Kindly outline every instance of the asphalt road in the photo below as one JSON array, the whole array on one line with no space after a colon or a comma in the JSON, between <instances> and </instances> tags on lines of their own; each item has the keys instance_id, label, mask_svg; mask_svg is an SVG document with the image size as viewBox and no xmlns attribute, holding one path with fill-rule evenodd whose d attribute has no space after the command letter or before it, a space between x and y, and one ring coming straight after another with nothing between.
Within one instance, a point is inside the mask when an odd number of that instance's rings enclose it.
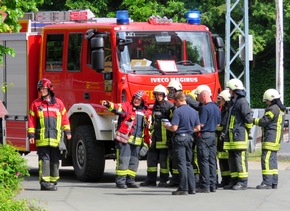
<instances>
[{"instance_id":1,"label":"asphalt road","mask_svg":"<svg viewBox=\"0 0 290 211\"><path fill-rule=\"evenodd\" d=\"M37 172L37 156L34 152L26 156L30 169L31 176L26 178L23 183L23 189L17 198L25 198L29 200L33 200L46 210L55 211L116 211L138 210L139 211L159 211L200 210L204 211L211 210L224 210L247 211L252 210L283 211L290 210L290 162L279 162L279 184L277 190L259 190L255 189L256 185L260 184L261 180L260 162L249 162L249 182L248 189L243 191L224 190L220 189L215 193L198 193L194 195L178 196L172 196L171 193L175 188L144 187L137 189L128 189L124 190L115 188L114 177L115 162L111 160L106 162L106 169L103 179L97 183L91 183L81 182L76 179L72 168L68 167L61 167L60 173L61 177L58 186L59 190L55 192L40 191L39 186ZM144 180L146 176L146 161L141 161L136 180L138 183ZM290 144L286 143L287 148Z\"/></svg>"}]
</instances>

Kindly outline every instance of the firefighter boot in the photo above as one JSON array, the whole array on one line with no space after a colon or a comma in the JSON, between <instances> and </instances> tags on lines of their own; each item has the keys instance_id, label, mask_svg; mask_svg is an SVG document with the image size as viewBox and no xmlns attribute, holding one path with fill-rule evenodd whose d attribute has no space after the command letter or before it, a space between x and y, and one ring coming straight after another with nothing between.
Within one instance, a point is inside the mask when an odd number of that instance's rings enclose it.
<instances>
[{"instance_id":1,"label":"firefighter boot","mask_svg":"<svg viewBox=\"0 0 290 211\"><path fill-rule=\"evenodd\" d=\"M55 186L48 182L40 182L41 190L46 191L56 191L57 189Z\"/></svg>"},{"instance_id":2,"label":"firefighter boot","mask_svg":"<svg viewBox=\"0 0 290 211\"><path fill-rule=\"evenodd\" d=\"M272 189L272 185L268 185L262 182L261 185L256 186L256 189Z\"/></svg>"}]
</instances>

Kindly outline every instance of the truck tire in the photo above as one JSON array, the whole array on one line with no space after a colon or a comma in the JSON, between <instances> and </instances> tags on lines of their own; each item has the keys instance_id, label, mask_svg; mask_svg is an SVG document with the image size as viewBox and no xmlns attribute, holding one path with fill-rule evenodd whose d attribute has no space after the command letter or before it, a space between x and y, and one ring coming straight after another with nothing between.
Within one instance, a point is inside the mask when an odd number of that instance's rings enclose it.
<instances>
[{"instance_id":1,"label":"truck tire","mask_svg":"<svg viewBox=\"0 0 290 211\"><path fill-rule=\"evenodd\" d=\"M104 143L96 141L93 127L89 125L84 125L77 127L73 136L73 146L72 153L73 165L76 177L81 181L85 181L89 182L94 181L98 181L103 176L105 165L105 154Z\"/></svg>"}]
</instances>

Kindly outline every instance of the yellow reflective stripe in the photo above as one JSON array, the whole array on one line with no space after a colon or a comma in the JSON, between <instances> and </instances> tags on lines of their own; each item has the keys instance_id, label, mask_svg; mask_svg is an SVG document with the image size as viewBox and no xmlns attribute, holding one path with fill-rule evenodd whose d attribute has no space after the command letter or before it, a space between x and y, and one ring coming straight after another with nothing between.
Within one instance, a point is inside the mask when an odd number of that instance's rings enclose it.
<instances>
[{"instance_id":1,"label":"yellow reflective stripe","mask_svg":"<svg viewBox=\"0 0 290 211\"><path fill-rule=\"evenodd\" d=\"M264 114L270 116L271 120L274 116L274 115L272 111L268 111Z\"/></svg>"},{"instance_id":2,"label":"yellow reflective stripe","mask_svg":"<svg viewBox=\"0 0 290 211\"><path fill-rule=\"evenodd\" d=\"M172 174L179 174L179 173L178 169L172 169Z\"/></svg>"},{"instance_id":3,"label":"yellow reflective stripe","mask_svg":"<svg viewBox=\"0 0 290 211\"><path fill-rule=\"evenodd\" d=\"M235 178L238 177L238 172L231 172L231 174L230 172L231 178Z\"/></svg>"},{"instance_id":4,"label":"yellow reflective stripe","mask_svg":"<svg viewBox=\"0 0 290 211\"><path fill-rule=\"evenodd\" d=\"M160 172L164 174L168 174L169 172L169 168L160 168Z\"/></svg>"},{"instance_id":5,"label":"yellow reflective stripe","mask_svg":"<svg viewBox=\"0 0 290 211\"><path fill-rule=\"evenodd\" d=\"M231 143L229 142L224 142L224 148L225 150L238 149L243 150L241 149L246 149L248 148L248 139L246 138L247 140L245 141L236 141Z\"/></svg>"},{"instance_id":6,"label":"yellow reflective stripe","mask_svg":"<svg viewBox=\"0 0 290 211\"><path fill-rule=\"evenodd\" d=\"M119 176L127 176L127 170L121 170L117 169L116 171L116 175Z\"/></svg>"},{"instance_id":7,"label":"yellow reflective stripe","mask_svg":"<svg viewBox=\"0 0 290 211\"><path fill-rule=\"evenodd\" d=\"M59 129L57 128L62 128L62 117L60 112L58 110L56 113L57 118L56 119L56 128ZM61 134L62 136L61 132L63 131L59 130L56 130L58 131L56 139L59 140L61 139Z\"/></svg>"},{"instance_id":8,"label":"yellow reflective stripe","mask_svg":"<svg viewBox=\"0 0 290 211\"><path fill-rule=\"evenodd\" d=\"M270 169L270 161L271 151L267 151L265 158L265 169L268 170Z\"/></svg>"},{"instance_id":9,"label":"yellow reflective stripe","mask_svg":"<svg viewBox=\"0 0 290 211\"><path fill-rule=\"evenodd\" d=\"M35 116L35 114L30 108L29 113L31 116Z\"/></svg>"},{"instance_id":10,"label":"yellow reflective stripe","mask_svg":"<svg viewBox=\"0 0 290 211\"><path fill-rule=\"evenodd\" d=\"M131 135L128 140L128 142L134 144L134 145L138 145L138 146L142 144L143 140L143 138L141 137L136 137Z\"/></svg>"},{"instance_id":11,"label":"yellow reflective stripe","mask_svg":"<svg viewBox=\"0 0 290 211\"><path fill-rule=\"evenodd\" d=\"M251 127L252 129L253 124L254 123L245 123L245 127L250 129Z\"/></svg>"},{"instance_id":12,"label":"yellow reflective stripe","mask_svg":"<svg viewBox=\"0 0 290 211\"><path fill-rule=\"evenodd\" d=\"M38 111L38 113L40 124L40 135L39 133L40 137L40 140L44 140L45 138L44 134L45 132L45 127L44 116L44 112L42 111Z\"/></svg>"},{"instance_id":13,"label":"yellow reflective stripe","mask_svg":"<svg viewBox=\"0 0 290 211\"><path fill-rule=\"evenodd\" d=\"M222 131L223 130L223 126L219 125L216 127L217 132L218 131Z\"/></svg>"},{"instance_id":14,"label":"yellow reflective stripe","mask_svg":"<svg viewBox=\"0 0 290 211\"><path fill-rule=\"evenodd\" d=\"M230 176L231 174L231 172L229 171L221 171L221 176Z\"/></svg>"},{"instance_id":15,"label":"yellow reflective stripe","mask_svg":"<svg viewBox=\"0 0 290 211\"><path fill-rule=\"evenodd\" d=\"M229 157L228 151L224 151L226 152L218 152L218 158L221 159L228 159Z\"/></svg>"},{"instance_id":16,"label":"yellow reflective stripe","mask_svg":"<svg viewBox=\"0 0 290 211\"><path fill-rule=\"evenodd\" d=\"M257 125L259 124L260 118L255 118L254 120L254 124Z\"/></svg>"},{"instance_id":17,"label":"yellow reflective stripe","mask_svg":"<svg viewBox=\"0 0 290 211\"><path fill-rule=\"evenodd\" d=\"M59 176L55 177L50 176L52 177L50 177L50 182L56 182L60 177Z\"/></svg>"},{"instance_id":18,"label":"yellow reflective stripe","mask_svg":"<svg viewBox=\"0 0 290 211\"><path fill-rule=\"evenodd\" d=\"M70 125L64 125L63 128L63 130L70 130Z\"/></svg>"},{"instance_id":19,"label":"yellow reflective stripe","mask_svg":"<svg viewBox=\"0 0 290 211\"><path fill-rule=\"evenodd\" d=\"M110 102L109 101L110 105L108 109L110 111L112 111L114 108L114 104ZM120 105L120 104L119 103L119 105Z\"/></svg>"},{"instance_id":20,"label":"yellow reflective stripe","mask_svg":"<svg viewBox=\"0 0 290 211\"><path fill-rule=\"evenodd\" d=\"M116 172L117 170L119 165L120 153L120 149L116 148L115 147L116 151Z\"/></svg>"},{"instance_id":21,"label":"yellow reflective stripe","mask_svg":"<svg viewBox=\"0 0 290 211\"><path fill-rule=\"evenodd\" d=\"M48 144L51 146L57 147L59 143L59 139L50 138L46 138L44 139L36 140L36 145L37 147L44 146L48 146Z\"/></svg>"},{"instance_id":22,"label":"yellow reflective stripe","mask_svg":"<svg viewBox=\"0 0 290 211\"><path fill-rule=\"evenodd\" d=\"M136 172L128 169L127 172L128 175L131 176L135 177L136 176Z\"/></svg>"},{"instance_id":23,"label":"yellow reflective stripe","mask_svg":"<svg viewBox=\"0 0 290 211\"><path fill-rule=\"evenodd\" d=\"M247 178L248 176L247 168L246 157L246 151L242 151L244 152L241 152L242 172L238 172L238 178Z\"/></svg>"},{"instance_id":24,"label":"yellow reflective stripe","mask_svg":"<svg viewBox=\"0 0 290 211\"><path fill-rule=\"evenodd\" d=\"M279 143L267 142L262 142L262 149L265 149L274 151L278 151L280 148L280 144Z\"/></svg>"},{"instance_id":25,"label":"yellow reflective stripe","mask_svg":"<svg viewBox=\"0 0 290 211\"><path fill-rule=\"evenodd\" d=\"M247 178L248 176L248 172L239 172L238 174L238 178Z\"/></svg>"},{"instance_id":26,"label":"yellow reflective stripe","mask_svg":"<svg viewBox=\"0 0 290 211\"><path fill-rule=\"evenodd\" d=\"M62 113L63 116L66 112L66 109L64 108L61 113Z\"/></svg>"},{"instance_id":27,"label":"yellow reflective stripe","mask_svg":"<svg viewBox=\"0 0 290 211\"><path fill-rule=\"evenodd\" d=\"M147 172L157 172L157 167L147 167Z\"/></svg>"},{"instance_id":28,"label":"yellow reflective stripe","mask_svg":"<svg viewBox=\"0 0 290 211\"><path fill-rule=\"evenodd\" d=\"M273 175L273 170L262 170L262 174L265 175Z\"/></svg>"},{"instance_id":29,"label":"yellow reflective stripe","mask_svg":"<svg viewBox=\"0 0 290 211\"><path fill-rule=\"evenodd\" d=\"M273 170L273 175L278 175L278 169L273 169L272 172Z\"/></svg>"},{"instance_id":30,"label":"yellow reflective stripe","mask_svg":"<svg viewBox=\"0 0 290 211\"><path fill-rule=\"evenodd\" d=\"M27 132L28 130L28 133L35 133L35 128L28 128Z\"/></svg>"},{"instance_id":31,"label":"yellow reflective stripe","mask_svg":"<svg viewBox=\"0 0 290 211\"><path fill-rule=\"evenodd\" d=\"M247 172L247 168L246 157L246 151L242 151L241 155L242 167L243 172Z\"/></svg>"}]
</instances>

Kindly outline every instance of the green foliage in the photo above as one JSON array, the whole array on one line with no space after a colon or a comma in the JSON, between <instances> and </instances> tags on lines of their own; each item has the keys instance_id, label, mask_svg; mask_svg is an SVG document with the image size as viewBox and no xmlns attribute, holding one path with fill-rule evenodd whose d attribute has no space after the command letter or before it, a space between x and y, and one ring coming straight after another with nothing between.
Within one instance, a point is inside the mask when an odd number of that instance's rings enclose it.
<instances>
[{"instance_id":1,"label":"green foliage","mask_svg":"<svg viewBox=\"0 0 290 211\"><path fill-rule=\"evenodd\" d=\"M23 181L24 177L29 175L28 169L27 162L16 150L15 152L15 148L9 145L0 145L0 181L1 187L9 189L13 192L17 192L19 189L21 181Z\"/></svg>"},{"instance_id":2,"label":"green foliage","mask_svg":"<svg viewBox=\"0 0 290 211\"><path fill-rule=\"evenodd\" d=\"M4 146L0 144L0 210L3 211L19 210L24 211L28 211L45 210L36 204L40 202L35 201L37 200L29 201L24 199L20 200L15 199L15 197L21 188L21 183L25 176L29 176L28 168L27 164L27 160L22 157L15 149L13 146L9 145Z\"/></svg>"}]
</instances>

